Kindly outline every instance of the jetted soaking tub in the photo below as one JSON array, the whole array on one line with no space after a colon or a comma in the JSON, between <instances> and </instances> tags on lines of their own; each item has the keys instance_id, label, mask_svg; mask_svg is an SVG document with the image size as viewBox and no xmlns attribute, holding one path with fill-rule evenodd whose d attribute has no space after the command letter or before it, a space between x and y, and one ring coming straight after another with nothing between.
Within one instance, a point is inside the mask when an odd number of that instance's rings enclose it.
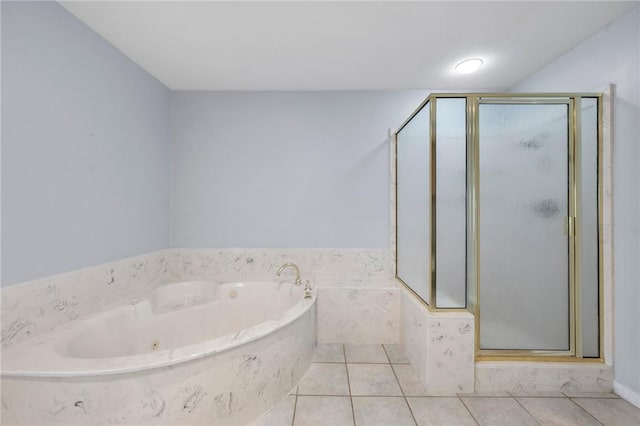
<instances>
[{"instance_id":1,"label":"jetted soaking tub","mask_svg":"<svg viewBox=\"0 0 640 426\"><path fill-rule=\"evenodd\" d=\"M270 408L296 385L310 366L315 344L315 291L305 300L303 287L287 282L262 281L219 284L205 281L190 281L159 286L148 299L59 327L49 333L39 335L6 349L2 355L2 419L4 424L61 424L65 425L114 424L231 424L236 425L248 423Z\"/></svg>"}]
</instances>

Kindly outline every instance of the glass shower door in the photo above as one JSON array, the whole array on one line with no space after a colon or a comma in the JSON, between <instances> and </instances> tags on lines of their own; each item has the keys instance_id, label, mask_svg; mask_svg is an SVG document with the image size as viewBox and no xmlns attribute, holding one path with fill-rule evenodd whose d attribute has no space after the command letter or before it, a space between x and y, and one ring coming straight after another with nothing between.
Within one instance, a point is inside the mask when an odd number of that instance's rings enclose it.
<instances>
[{"instance_id":1,"label":"glass shower door","mask_svg":"<svg viewBox=\"0 0 640 426\"><path fill-rule=\"evenodd\" d=\"M497 100L481 100L478 106L479 194L479 314L480 350L549 351L565 353L572 351L571 320L572 316L571 299L570 254L571 246L568 219L572 215L570 199L569 129L570 103L562 100L540 103L533 101L503 101Z\"/></svg>"}]
</instances>

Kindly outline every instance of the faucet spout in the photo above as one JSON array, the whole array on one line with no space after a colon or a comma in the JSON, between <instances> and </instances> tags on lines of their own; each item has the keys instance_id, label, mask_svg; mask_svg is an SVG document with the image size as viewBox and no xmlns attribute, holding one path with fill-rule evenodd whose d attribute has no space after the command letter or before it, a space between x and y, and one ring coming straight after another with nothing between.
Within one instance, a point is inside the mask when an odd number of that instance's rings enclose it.
<instances>
[{"instance_id":1,"label":"faucet spout","mask_svg":"<svg viewBox=\"0 0 640 426\"><path fill-rule=\"evenodd\" d=\"M295 269L296 273L296 277L295 284L297 285L301 285L300 272L300 271L297 265L292 263L284 263L277 271L275 275L280 276L284 269L288 267L292 267Z\"/></svg>"}]
</instances>

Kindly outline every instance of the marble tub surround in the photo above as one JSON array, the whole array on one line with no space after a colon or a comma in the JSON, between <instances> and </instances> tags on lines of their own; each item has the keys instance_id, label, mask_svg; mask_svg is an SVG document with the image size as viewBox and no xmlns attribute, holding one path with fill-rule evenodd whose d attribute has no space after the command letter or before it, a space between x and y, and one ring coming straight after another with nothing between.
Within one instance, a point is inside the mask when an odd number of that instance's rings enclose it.
<instances>
[{"instance_id":1,"label":"marble tub surround","mask_svg":"<svg viewBox=\"0 0 640 426\"><path fill-rule=\"evenodd\" d=\"M236 425L249 423L270 409L292 390L310 366L314 348L313 336L308 330L313 328L313 310L309 310L307 314L298 321L263 338L216 355L166 367L118 375L83 378L66 378L21 380L9 378L3 379L2 412L3 423L15 425L88 425L92 424L217 425Z\"/></svg>"},{"instance_id":2,"label":"marble tub surround","mask_svg":"<svg viewBox=\"0 0 640 426\"><path fill-rule=\"evenodd\" d=\"M299 267L303 284L307 279L318 292L318 325L317 336L319 342L338 342L369 343L374 342L397 343L399 338L399 324L400 306L397 285L391 274L391 254L389 250L341 249L173 249L168 251L168 277L176 279L209 279L221 282L248 279L272 279L280 266L289 262ZM292 269L286 269L281 278L292 279L296 276Z\"/></svg>"},{"instance_id":3,"label":"marble tub surround","mask_svg":"<svg viewBox=\"0 0 640 426\"><path fill-rule=\"evenodd\" d=\"M302 281L309 280L314 284L316 278L333 283L342 283L346 286L366 286L371 282L375 287L376 279L392 279L391 264L391 254L389 250L359 249L255 249L231 248L229 249L172 249L167 251L169 278L185 280L194 279L211 279L221 282L251 279L273 278L280 265L288 262L296 264L300 269ZM281 276L295 278L293 270L286 270Z\"/></svg>"},{"instance_id":4,"label":"marble tub surround","mask_svg":"<svg viewBox=\"0 0 640 426\"><path fill-rule=\"evenodd\" d=\"M196 305L180 305L173 310L157 309L158 300L152 299L125 306L79 321L74 321L11 347L3 351L2 377L76 377L99 376L133 372L170 365L220 353L261 338L297 320L315 307L315 293L308 299L303 297L304 290L299 286L284 282L255 281L221 284L208 283L209 287L198 286L203 282L191 282L168 284L157 289L178 287L183 288L196 287L195 290L215 288L215 292L201 292L207 299L200 298ZM192 300L197 291L187 291L187 300ZM307 331L313 339L315 326ZM165 296L160 302L164 303L171 299Z\"/></svg>"},{"instance_id":5,"label":"marble tub surround","mask_svg":"<svg viewBox=\"0 0 640 426\"><path fill-rule=\"evenodd\" d=\"M603 363L593 362L594 363L584 362L575 363L569 362L521 362L499 361L481 361L476 363L476 391L542 392L549 392L582 393L588 392L607 393L611 392L613 388L613 368Z\"/></svg>"},{"instance_id":6,"label":"marble tub surround","mask_svg":"<svg viewBox=\"0 0 640 426\"><path fill-rule=\"evenodd\" d=\"M400 333L401 297L399 288L342 288L318 287L318 322L317 337L319 343L368 343L379 342L392 344L399 342Z\"/></svg>"},{"instance_id":7,"label":"marble tub surround","mask_svg":"<svg viewBox=\"0 0 640 426\"><path fill-rule=\"evenodd\" d=\"M6 287L1 290L1 321L2 325L1 340L3 349L29 338L52 330L61 324L103 311L141 300L156 286L165 280L169 263L166 251L159 251L139 256Z\"/></svg>"},{"instance_id":8,"label":"marble tub surround","mask_svg":"<svg viewBox=\"0 0 640 426\"><path fill-rule=\"evenodd\" d=\"M72 324L69 330L59 329L14 346L4 353L2 377L2 418L9 424L217 424L245 424L269 409L294 388L310 365L315 350L315 292L310 299L303 299L303 288L289 283L257 282L219 285L214 299L167 313L153 314L151 306L135 306L132 315L121 318L116 310L110 318L101 318L110 313ZM94 337L96 331L115 326L114 336ZM233 310L247 313L234 318ZM236 324L235 331L226 326ZM99 346L103 339L107 344Z\"/></svg>"},{"instance_id":9,"label":"marble tub surround","mask_svg":"<svg viewBox=\"0 0 640 426\"><path fill-rule=\"evenodd\" d=\"M419 302L404 287L401 291L403 305L402 346L409 361L417 371L423 385L428 391L437 392L474 392L475 340L475 325L473 315L467 312L432 312Z\"/></svg>"},{"instance_id":10,"label":"marble tub surround","mask_svg":"<svg viewBox=\"0 0 640 426\"><path fill-rule=\"evenodd\" d=\"M399 284L395 278L381 277L371 277L363 276L343 277L316 273L313 277L313 283L316 288L330 288L353 289L394 289L399 288Z\"/></svg>"},{"instance_id":11,"label":"marble tub surround","mask_svg":"<svg viewBox=\"0 0 640 426\"><path fill-rule=\"evenodd\" d=\"M316 278L324 285L365 288L383 288L391 277L390 262L391 253L387 250L341 249L167 249L122 260L2 288L1 337L1 347L5 348L33 336L50 331L61 324L103 311L140 301L157 286L167 282L206 279L222 282L243 280L274 279L278 267L287 262L294 262L300 267L303 281L310 280L313 286ZM293 278L293 272L289 270L283 273L283 278Z\"/></svg>"}]
</instances>

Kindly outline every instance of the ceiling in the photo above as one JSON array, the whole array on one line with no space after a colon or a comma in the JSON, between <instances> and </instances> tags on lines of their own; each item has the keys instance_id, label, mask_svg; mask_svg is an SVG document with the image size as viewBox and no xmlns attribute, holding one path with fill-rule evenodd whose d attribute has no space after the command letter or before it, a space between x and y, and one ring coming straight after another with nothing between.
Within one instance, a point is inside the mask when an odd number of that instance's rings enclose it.
<instances>
[{"instance_id":1,"label":"ceiling","mask_svg":"<svg viewBox=\"0 0 640 426\"><path fill-rule=\"evenodd\" d=\"M426 88L444 90L505 90L584 40L636 6L638 2L587 1L551 2L532 1L490 2L477 1L377 2L315 2L121 1L61 1L64 7L171 89L176 90L373 90ZM454 64L467 57L482 57L485 66L476 74L462 75L453 72Z\"/></svg>"}]
</instances>

